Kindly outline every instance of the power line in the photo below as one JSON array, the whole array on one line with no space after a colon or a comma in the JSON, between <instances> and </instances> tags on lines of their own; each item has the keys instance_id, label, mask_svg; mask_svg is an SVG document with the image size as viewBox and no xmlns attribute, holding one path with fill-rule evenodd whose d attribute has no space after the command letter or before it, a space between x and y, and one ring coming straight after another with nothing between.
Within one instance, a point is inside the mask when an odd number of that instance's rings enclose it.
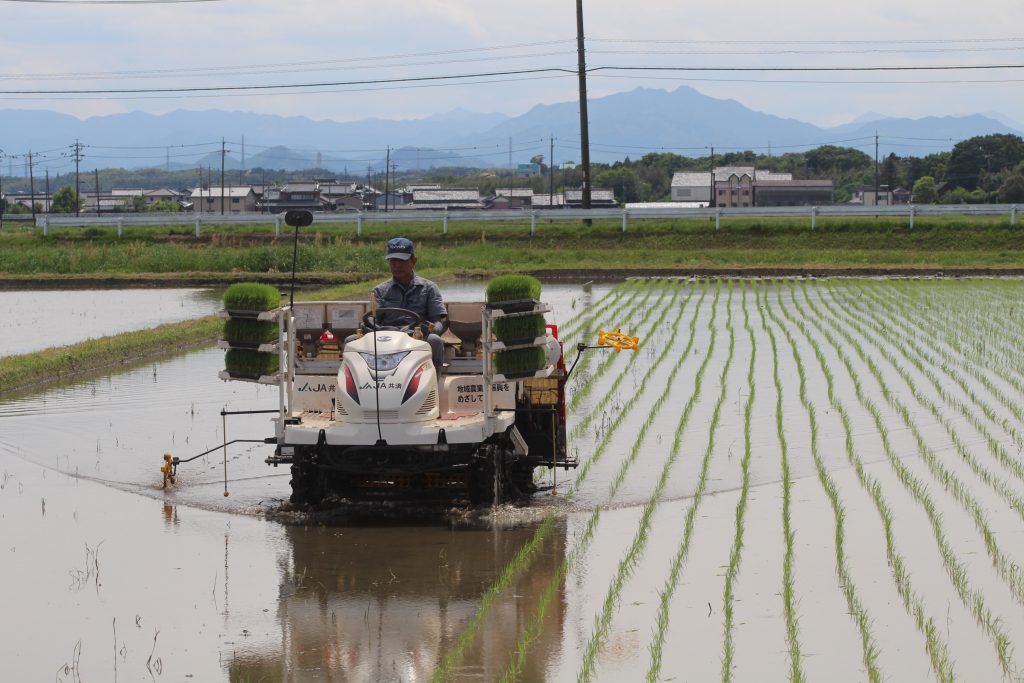
<instances>
[{"instance_id":1,"label":"power line","mask_svg":"<svg viewBox=\"0 0 1024 683\"><path fill-rule=\"evenodd\" d=\"M941 38L919 39L884 39L862 40L718 40L662 39L605 38L587 37L588 42L633 43L654 44L739 45L868 45L891 44L960 44L983 43L1024 42L1024 37L996 38Z\"/></svg>"},{"instance_id":2,"label":"power line","mask_svg":"<svg viewBox=\"0 0 1024 683\"><path fill-rule=\"evenodd\" d=\"M228 72L246 69L271 69L295 67L311 67L416 58L498 51L534 47L541 47L574 42L573 39L508 44L475 48L465 48L378 56L354 57L339 59L300 61L254 64L210 66L167 69L127 70L83 72L56 72L32 74L1 74L0 78L81 78L97 76L137 76L159 74L168 74L173 75L212 72Z\"/></svg>"}]
</instances>

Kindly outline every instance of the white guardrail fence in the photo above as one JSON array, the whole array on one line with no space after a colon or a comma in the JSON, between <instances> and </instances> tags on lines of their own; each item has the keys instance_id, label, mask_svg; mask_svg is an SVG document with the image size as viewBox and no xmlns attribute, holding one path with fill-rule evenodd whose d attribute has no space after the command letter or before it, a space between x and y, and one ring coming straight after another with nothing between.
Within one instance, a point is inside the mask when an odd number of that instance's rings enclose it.
<instances>
[{"instance_id":1,"label":"white guardrail fence","mask_svg":"<svg viewBox=\"0 0 1024 683\"><path fill-rule=\"evenodd\" d=\"M355 224L360 238L365 223L439 222L445 235L451 221L531 221L530 234L537 234L537 221L599 219L621 220L622 232L626 233L630 219L706 218L714 220L716 230L720 230L722 218L759 218L792 217L809 219L810 228L814 230L818 218L833 217L901 217L906 219L910 228L914 227L915 218L921 216L1008 216L1011 227L1016 225L1020 206L1004 204L945 205L921 205L861 206L841 205L778 207L706 208L637 208L579 209L465 210L455 211L433 210L400 210L384 212L315 213L315 221L336 224ZM138 214L131 213L85 216L42 214L36 217L36 224L46 236L50 227L118 226L118 237L122 236L124 226L171 226L194 225L196 237L201 234L201 226L244 224L274 224L277 236L281 233L283 214L246 213L238 214Z\"/></svg>"}]
</instances>

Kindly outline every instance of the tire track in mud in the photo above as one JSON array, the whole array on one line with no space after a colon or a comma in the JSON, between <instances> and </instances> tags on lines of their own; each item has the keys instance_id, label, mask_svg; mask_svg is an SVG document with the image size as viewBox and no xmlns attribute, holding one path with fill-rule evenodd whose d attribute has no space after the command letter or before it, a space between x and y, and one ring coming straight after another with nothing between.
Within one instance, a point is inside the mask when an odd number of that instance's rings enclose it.
<instances>
[{"instance_id":1,"label":"tire track in mud","mask_svg":"<svg viewBox=\"0 0 1024 683\"><path fill-rule=\"evenodd\" d=\"M483 595L481 605L464 628L452 648L435 670L431 680L439 682L445 680L462 657L466 649L472 642L479 627L495 599L510 586L513 578L527 569L553 525L556 514L554 510L547 514L532 538L503 570L498 579ZM595 462L600 459L604 447L614 431L613 427L608 430L602 444L581 466L572 486L565 497L570 499ZM671 309L683 287L681 282L675 289L670 305L663 307L655 325L660 325ZM648 371L645 379L650 376L667 356L670 347L666 343L664 352ZM628 373L629 368L638 356L634 354L620 373L613 386L617 385ZM550 603L553 592L548 587L542 597L542 606ZM627 407L623 407L614 423L616 429L628 412ZM676 321L671 327L675 329L683 317L685 305L678 310ZM689 293L685 302L689 303L694 288L688 286ZM653 313L649 309L640 322L646 321ZM701 302L706 292L706 283L702 289ZM631 399L630 404L638 398L638 394ZM691 345L693 324L691 324ZM638 308L634 305L631 310Z\"/></svg>"},{"instance_id":2,"label":"tire track in mud","mask_svg":"<svg viewBox=\"0 0 1024 683\"><path fill-rule=\"evenodd\" d=\"M939 510L925 484L906 467L892 446L879 408L865 393L849 356L843 346L821 322L825 317L808 295L806 283L801 283L804 297L811 315L807 315L797 299L795 289L790 283L790 291L794 305L802 316L808 319L824 336L840 359L852 379L855 392L861 405L871 414L888 460L899 480L924 511L930 523L947 574L960 599L992 642L1005 675L1012 676L1015 669L1010 658L1011 644L1009 638L991 609L986 606L983 593L970 585L966 569L955 553L946 535ZM900 417L915 436L919 454L923 457L936 478L942 480L936 457L928 448L906 409L891 393L875 363L866 355L858 342L842 330L838 330L868 367L879 386L887 402Z\"/></svg>"},{"instance_id":3,"label":"tire track in mud","mask_svg":"<svg viewBox=\"0 0 1024 683\"><path fill-rule=\"evenodd\" d=\"M849 613L854 619L861 638L862 660L871 683L880 683L884 678L877 661L879 649L871 628L871 616L859 596L847 563L845 546L846 514L840 498L838 489L824 462L818 442L819 433L816 409L808 397L805 369L794 339L787 328L783 326L768 303L768 292L764 290L764 305L762 306L759 286L758 307L762 325L769 337L772 350L774 382L777 394L776 413L777 417L776 428L780 443L785 443L782 415L782 385L779 375L778 349L776 337L765 317L765 311L788 341L797 370L799 382L798 392L801 404L807 415L810 434L810 450L819 481L829 501L834 516L836 571L839 587L846 601ZM801 669L799 647L790 642L791 680L803 680ZM783 593L788 625L791 620L793 587L784 585ZM784 494L788 502L790 485L785 457L783 461ZM792 535L788 522L784 521L788 546L792 546ZM792 551L787 547L787 556ZM847 440L848 447L853 445Z\"/></svg>"},{"instance_id":4,"label":"tire track in mud","mask_svg":"<svg viewBox=\"0 0 1024 683\"><path fill-rule=\"evenodd\" d=\"M882 494L882 487L878 480L866 471L863 461L853 447L854 432L848 411L836 395L835 380L815 335L811 333L804 321L806 315L801 311L797 319L785 305L780 286L776 300L783 317L799 330L814 353L820 369L825 378L829 404L841 418L845 435L845 450L847 458L861 485L870 496L879 515L884 529L886 552L892 578L906 610L925 639L925 647L930 659L933 673L939 681L950 682L955 681L955 674L946 643L942 638L935 620L927 614L923 599L914 591L904 557L897 551L892 526L892 513ZM797 347L793 345L794 354L799 355ZM854 374L851 378L856 385L857 380ZM795 294L790 290L795 306Z\"/></svg>"},{"instance_id":5,"label":"tire track in mud","mask_svg":"<svg viewBox=\"0 0 1024 683\"><path fill-rule=\"evenodd\" d=\"M975 395L955 373L951 374L947 365L938 362L901 329L900 340L904 343L895 345L906 360L929 381L938 396L950 407L955 409L985 438L989 453L993 459L1024 482L1024 464L1009 455L997 438L985 426L970 407L946 390L941 380L929 367L938 367L946 372L946 377L957 384L965 394L969 396L994 424L1001 426L1001 422L986 408L986 404ZM975 474L999 494L1024 522L1024 499L1001 479L984 467L971 453L938 405L920 394L905 372L901 371L901 375L911 391L945 429L958 453ZM874 329L878 339L884 339L893 327L902 328L891 316L885 320L892 323L892 327L866 318L869 314L859 307L860 315L850 311L855 304L839 293L851 320ZM898 367L894 360L887 358L894 367ZM875 340L874 345L879 348L879 342Z\"/></svg>"},{"instance_id":6,"label":"tire track in mud","mask_svg":"<svg viewBox=\"0 0 1024 683\"><path fill-rule=\"evenodd\" d=\"M588 520L584 533L577 542L576 546L566 557L545 589L540 606L516 645L515 654L501 678L502 682L517 680L520 674L530 647L540 635L547 607L578 557L586 552L598 525L603 506L597 505ZM647 429L654 420L668 396L676 375L693 346L696 333L696 325L702 303L707 291L707 282L702 285L702 296L694 308L687 344L679 360L668 377L665 390L656 402L641 429L641 438L636 440L630 452L622 462L610 490L606 506L613 500L630 467L637 458ZM665 343L663 351L657 362L648 371L641 385L654 373L669 353L671 345ZM615 424L620 425L625 416L640 399L639 391L631 397L627 407L620 412ZM615 430L611 428L602 440L601 450L608 445ZM721 286L717 286L713 308L717 306ZM674 328L678 326L682 314L681 310ZM606 608L611 603L606 599ZM591 658L597 653L594 648Z\"/></svg>"}]
</instances>

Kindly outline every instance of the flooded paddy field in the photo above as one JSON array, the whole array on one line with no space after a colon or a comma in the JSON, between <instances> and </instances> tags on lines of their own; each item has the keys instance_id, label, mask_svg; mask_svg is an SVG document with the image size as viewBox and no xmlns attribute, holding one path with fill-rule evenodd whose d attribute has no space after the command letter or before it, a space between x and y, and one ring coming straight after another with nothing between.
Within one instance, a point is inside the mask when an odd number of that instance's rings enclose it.
<instances>
[{"instance_id":1,"label":"flooded paddy field","mask_svg":"<svg viewBox=\"0 0 1024 683\"><path fill-rule=\"evenodd\" d=\"M207 288L163 289L142 289L46 290L0 291L0 356L22 354L124 332L146 329L157 325L201 317L215 312L220 308L219 291Z\"/></svg>"},{"instance_id":2,"label":"flooded paddy field","mask_svg":"<svg viewBox=\"0 0 1024 683\"><path fill-rule=\"evenodd\" d=\"M0 550L4 555L4 627L0 657L11 680L325 681L504 680L1017 680L1024 668L1024 355L1021 350L1024 283L1018 280L683 280L633 280L583 291L579 285L546 286L567 348L615 326L642 338L639 352L592 351L583 357L570 382L569 441L581 464L527 504L492 509L412 511L386 505L315 520L278 512L288 495L288 472L262 464L272 447L248 443L228 447L227 497L220 453L179 468L178 485L164 492L157 469L164 451L185 457L220 444L224 436L220 411L275 408L277 388L217 381L223 353L209 349L0 403ZM262 438L273 433L264 415L229 420L228 438ZM451 298L478 296L482 286L466 285Z\"/></svg>"}]
</instances>

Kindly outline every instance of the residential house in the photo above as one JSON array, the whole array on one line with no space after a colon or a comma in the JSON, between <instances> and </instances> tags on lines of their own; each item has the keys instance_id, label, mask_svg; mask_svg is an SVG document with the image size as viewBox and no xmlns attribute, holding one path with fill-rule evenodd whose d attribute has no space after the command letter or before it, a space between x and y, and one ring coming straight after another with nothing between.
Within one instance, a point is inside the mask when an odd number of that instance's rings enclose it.
<instances>
[{"instance_id":1,"label":"residential house","mask_svg":"<svg viewBox=\"0 0 1024 683\"><path fill-rule=\"evenodd\" d=\"M870 185L863 185L853 189L851 198L848 203L853 205L874 206L888 206L893 204L893 195L885 185L879 186L877 192L874 186Z\"/></svg>"},{"instance_id":2,"label":"residential house","mask_svg":"<svg viewBox=\"0 0 1024 683\"><path fill-rule=\"evenodd\" d=\"M681 171L673 174L671 185L670 196L672 202L697 202L707 206L711 202L712 172L690 171Z\"/></svg>"},{"instance_id":3,"label":"residential house","mask_svg":"<svg viewBox=\"0 0 1024 683\"><path fill-rule=\"evenodd\" d=\"M191 191L190 198L192 205L192 211L200 213L244 213L255 212L257 208L256 195L252 187L248 186L240 187L224 187L196 188Z\"/></svg>"},{"instance_id":4,"label":"residential house","mask_svg":"<svg viewBox=\"0 0 1024 683\"><path fill-rule=\"evenodd\" d=\"M499 187L495 189L495 198L507 198L507 208L515 209L530 207L532 204L534 193L532 188L503 188Z\"/></svg>"},{"instance_id":5,"label":"residential house","mask_svg":"<svg viewBox=\"0 0 1024 683\"><path fill-rule=\"evenodd\" d=\"M720 207L747 207L754 206L754 194L755 172L754 167L738 166L714 168L714 205Z\"/></svg>"},{"instance_id":6,"label":"residential house","mask_svg":"<svg viewBox=\"0 0 1024 683\"><path fill-rule=\"evenodd\" d=\"M565 198L563 193L547 194L538 193L533 195L531 206L534 209L557 209L565 207Z\"/></svg>"}]
</instances>

